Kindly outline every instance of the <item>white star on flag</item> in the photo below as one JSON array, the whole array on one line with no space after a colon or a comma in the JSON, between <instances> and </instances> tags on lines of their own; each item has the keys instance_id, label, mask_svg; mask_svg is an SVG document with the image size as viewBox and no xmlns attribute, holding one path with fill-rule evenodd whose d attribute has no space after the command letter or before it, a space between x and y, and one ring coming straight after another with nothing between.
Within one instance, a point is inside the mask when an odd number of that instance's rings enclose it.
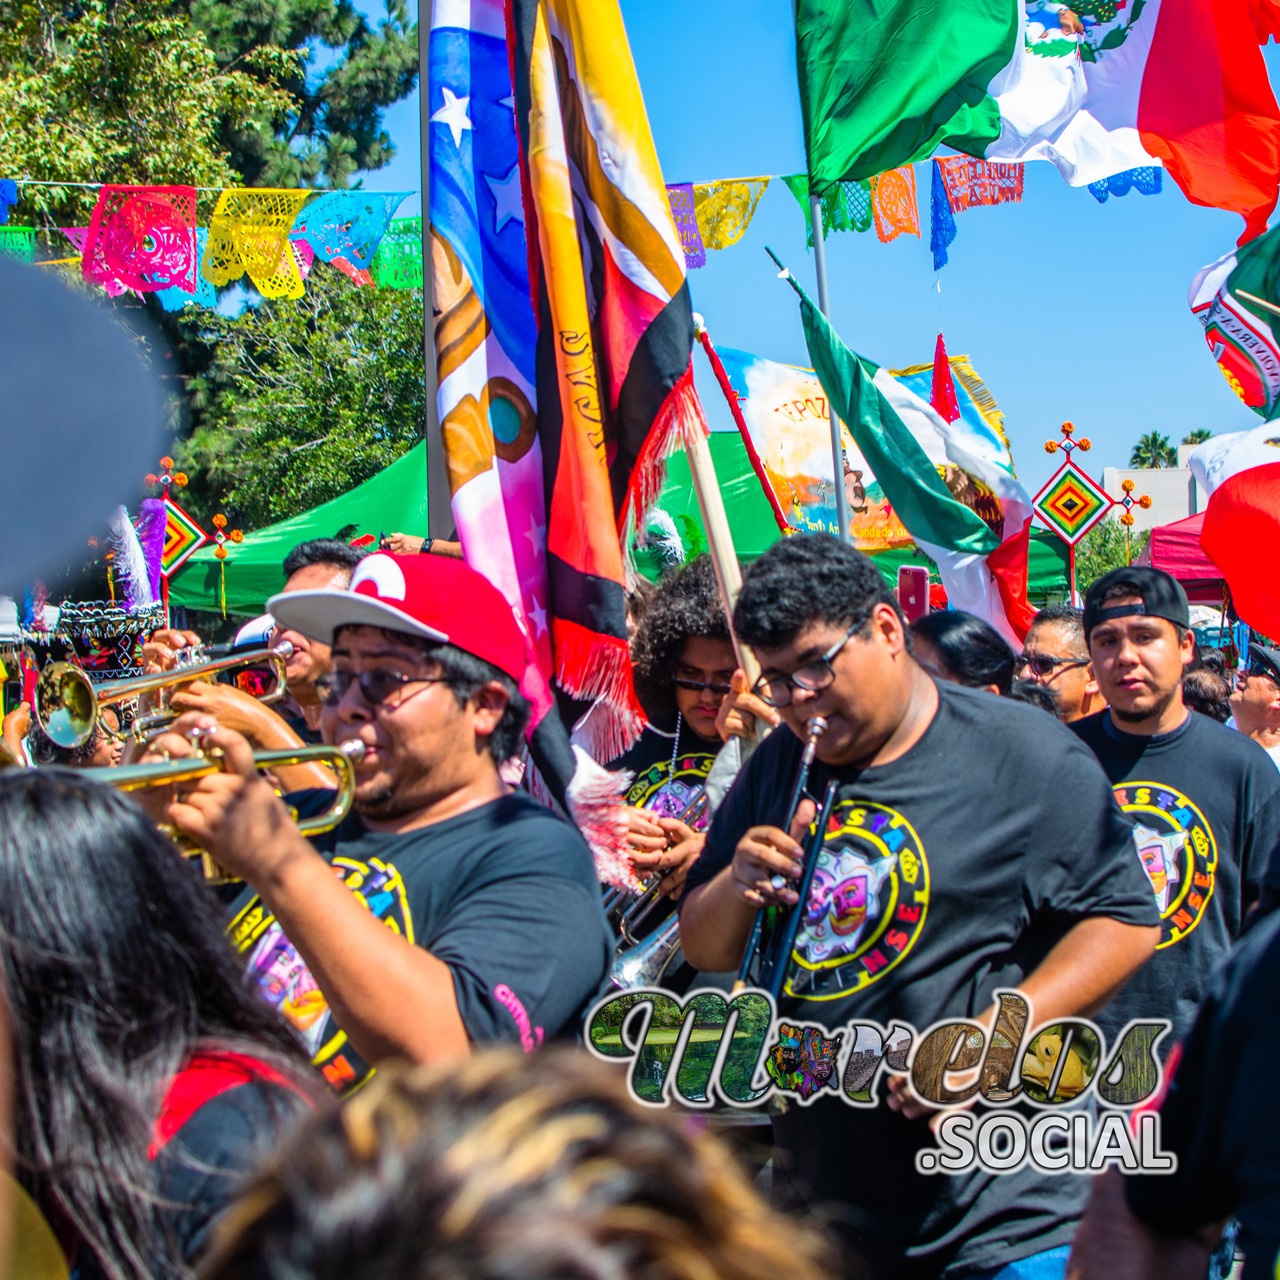
<instances>
[{"instance_id":1,"label":"white star on flag","mask_svg":"<svg viewBox=\"0 0 1280 1280\"><path fill-rule=\"evenodd\" d=\"M485 180L495 200L495 233L500 233L508 221L515 221L524 224L524 215L518 165L513 165L510 171L504 179L498 179L490 175L485 175Z\"/></svg>"},{"instance_id":2,"label":"white star on flag","mask_svg":"<svg viewBox=\"0 0 1280 1280\"><path fill-rule=\"evenodd\" d=\"M451 131L455 147L460 148L463 130L472 130L472 123L469 118L469 97L459 97L446 86L440 86L444 99L444 104L430 118L431 123L441 123L446 125Z\"/></svg>"},{"instance_id":3,"label":"white star on flag","mask_svg":"<svg viewBox=\"0 0 1280 1280\"><path fill-rule=\"evenodd\" d=\"M535 638L547 632L547 612L539 603L536 595L531 597L533 607L528 612L528 617L535 629Z\"/></svg>"},{"instance_id":4,"label":"white star on flag","mask_svg":"<svg viewBox=\"0 0 1280 1280\"><path fill-rule=\"evenodd\" d=\"M547 528L545 524L538 523L535 518L529 529L525 531L525 536L530 540L534 553L540 555L545 552Z\"/></svg>"}]
</instances>

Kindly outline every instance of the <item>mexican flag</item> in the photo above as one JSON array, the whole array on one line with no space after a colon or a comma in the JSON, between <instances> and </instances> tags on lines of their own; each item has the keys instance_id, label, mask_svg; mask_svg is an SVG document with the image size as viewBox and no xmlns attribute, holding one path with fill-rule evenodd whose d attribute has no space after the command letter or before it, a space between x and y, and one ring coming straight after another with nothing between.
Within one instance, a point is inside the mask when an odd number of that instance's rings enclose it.
<instances>
[{"instance_id":1,"label":"mexican flag","mask_svg":"<svg viewBox=\"0 0 1280 1280\"><path fill-rule=\"evenodd\" d=\"M837 180L862 178L927 157L942 143L979 158L1001 161L1050 160L1072 185L1083 185L1133 168L1163 163L1190 201L1240 213L1246 220L1245 238L1260 234L1275 203L1280 165L1280 115L1258 45L1271 23L1266 6L1211 0L1092 0L1074 5L1013 0L797 0L797 58L812 190L819 195Z\"/></svg>"},{"instance_id":2,"label":"mexican flag","mask_svg":"<svg viewBox=\"0 0 1280 1280\"><path fill-rule=\"evenodd\" d=\"M1239 616L1254 629L1272 637L1280 636L1280 579L1272 568L1280 559L1280 439L1274 426L1264 424L1250 431L1215 436L1193 450L1188 461L1198 483L1209 494L1201 535L1202 548L1223 573Z\"/></svg>"},{"instance_id":3,"label":"mexican flag","mask_svg":"<svg viewBox=\"0 0 1280 1280\"><path fill-rule=\"evenodd\" d=\"M1035 614L1026 597L1032 502L1016 477L970 446L963 424L954 427L927 402L880 367L851 353L788 271L786 277L798 293L808 349L821 385L869 464L894 512L920 548L936 561L951 606L984 617L1016 647L1021 644Z\"/></svg>"},{"instance_id":4,"label":"mexican flag","mask_svg":"<svg viewBox=\"0 0 1280 1280\"><path fill-rule=\"evenodd\" d=\"M1280 227L1211 263L1195 276L1189 294L1189 306L1204 328L1206 340L1226 380L1242 401L1269 421L1280 414L1280 343L1277 332L1280 319Z\"/></svg>"}]
</instances>

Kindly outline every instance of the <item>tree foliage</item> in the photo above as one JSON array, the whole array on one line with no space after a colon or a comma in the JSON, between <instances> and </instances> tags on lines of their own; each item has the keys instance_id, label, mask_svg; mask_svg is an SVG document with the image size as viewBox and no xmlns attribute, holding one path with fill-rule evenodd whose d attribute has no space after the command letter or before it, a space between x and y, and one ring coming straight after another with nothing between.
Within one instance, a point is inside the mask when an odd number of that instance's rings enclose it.
<instances>
[{"instance_id":1,"label":"tree foliage","mask_svg":"<svg viewBox=\"0 0 1280 1280\"><path fill-rule=\"evenodd\" d=\"M1152 431L1141 436L1131 451L1129 463L1130 467L1147 469L1173 467L1177 465L1177 451L1166 435Z\"/></svg>"},{"instance_id":2,"label":"tree foliage","mask_svg":"<svg viewBox=\"0 0 1280 1280\"><path fill-rule=\"evenodd\" d=\"M358 288L338 271L319 265L310 273L304 298L268 300L235 319L212 312L184 313L180 324L212 351L212 362L188 384L197 426L177 450L180 463L192 476L191 498L196 510L226 510L248 530L282 519L336 497L382 470L420 439L425 411L422 292Z\"/></svg>"},{"instance_id":3,"label":"tree foliage","mask_svg":"<svg viewBox=\"0 0 1280 1280\"><path fill-rule=\"evenodd\" d=\"M1149 540L1150 531L1130 531L1127 547L1125 528L1118 519L1108 517L1102 520L1081 539L1075 550L1077 588L1082 595L1094 581L1114 569L1123 567L1139 556Z\"/></svg>"},{"instance_id":4,"label":"tree foliage","mask_svg":"<svg viewBox=\"0 0 1280 1280\"><path fill-rule=\"evenodd\" d=\"M1206 428L1199 428L1188 432L1183 438L1181 444L1189 446L1195 446L1208 440L1212 437L1213 432Z\"/></svg>"},{"instance_id":5,"label":"tree foliage","mask_svg":"<svg viewBox=\"0 0 1280 1280\"><path fill-rule=\"evenodd\" d=\"M87 0L70 6L0 0L0 119L3 123L5 174L43 182L92 183L174 183L218 187L239 181L220 136L227 131L254 131L259 119L289 112L295 103L282 84L299 73L297 54L263 43L233 66L221 67L201 32L161 0ZM96 200L97 191L69 186L24 185L11 222L48 227L85 225Z\"/></svg>"},{"instance_id":6,"label":"tree foliage","mask_svg":"<svg viewBox=\"0 0 1280 1280\"><path fill-rule=\"evenodd\" d=\"M409 20L404 0L386 0L385 15L375 26L347 0L179 0L208 42L223 72L243 66L253 73L260 50L287 49L296 55L292 73L283 84L290 94L289 108L259 111L250 121L224 120L222 139L245 185L346 187L357 170L376 170L388 164L396 151L382 125L385 107L411 94L418 78L418 26Z\"/></svg>"}]
</instances>

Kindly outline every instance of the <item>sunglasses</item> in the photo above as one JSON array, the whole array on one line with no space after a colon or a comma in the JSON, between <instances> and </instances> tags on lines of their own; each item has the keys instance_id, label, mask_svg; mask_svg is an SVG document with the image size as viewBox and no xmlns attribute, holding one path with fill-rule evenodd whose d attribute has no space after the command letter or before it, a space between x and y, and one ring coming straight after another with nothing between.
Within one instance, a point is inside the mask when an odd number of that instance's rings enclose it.
<instances>
[{"instance_id":1,"label":"sunglasses","mask_svg":"<svg viewBox=\"0 0 1280 1280\"><path fill-rule=\"evenodd\" d=\"M358 687L362 698L368 706L375 707L384 704L391 696L410 684L421 684L448 683L449 677L414 677L391 671L374 670L357 673L346 671L335 671L327 673L316 680L316 687L324 704L329 707L338 706L354 682Z\"/></svg>"},{"instance_id":2,"label":"sunglasses","mask_svg":"<svg viewBox=\"0 0 1280 1280\"><path fill-rule=\"evenodd\" d=\"M717 682L706 682L680 677L674 677L673 682L676 687L685 690L700 692L705 690L717 695L728 695L731 691L731 685Z\"/></svg>"},{"instance_id":3,"label":"sunglasses","mask_svg":"<svg viewBox=\"0 0 1280 1280\"><path fill-rule=\"evenodd\" d=\"M234 686L256 698L264 697L275 689L276 681L275 672L261 668L248 668L235 673L233 681Z\"/></svg>"},{"instance_id":4,"label":"sunglasses","mask_svg":"<svg viewBox=\"0 0 1280 1280\"><path fill-rule=\"evenodd\" d=\"M1054 674L1059 668L1067 670L1088 665L1090 659L1075 659L1067 657L1055 657L1047 655L1034 655L1023 652L1016 660L1017 668L1027 668L1036 678L1044 679Z\"/></svg>"},{"instance_id":5,"label":"sunglasses","mask_svg":"<svg viewBox=\"0 0 1280 1280\"><path fill-rule=\"evenodd\" d=\"M1272 667L1254 658L1247 664L1246 673L1250 678L1259 677L1265 677L1275 684L1280 685L1280 677Z\"/></svg>"}]
</instances>

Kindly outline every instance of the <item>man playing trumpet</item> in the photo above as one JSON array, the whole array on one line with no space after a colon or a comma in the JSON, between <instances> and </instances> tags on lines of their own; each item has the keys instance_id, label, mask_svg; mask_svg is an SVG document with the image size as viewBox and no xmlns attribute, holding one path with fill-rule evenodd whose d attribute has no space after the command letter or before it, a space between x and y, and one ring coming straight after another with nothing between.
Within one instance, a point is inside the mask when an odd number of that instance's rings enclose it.
<instances>
[{"instance_id":1,"label":"man playing trumpet","mask_svg":"<svg viewBox=\"0 0 1280 1280\"><path fill-rule=\"evenodd\" d=\"M526 666L526 645L508 605L487 580L458 560L378 554L363 560L347 590L320 589L277 596L268 605L281 626L333 646L333 671L322 679L322 731L328 743L360 742L365 754L356 767L355 814L313 844L299 837L288 809L256 772L249 743L202 713L185 714L156 746L179 754L192 730L225 754L226 771L178 788L165 816L249 887L235 905L230 932L267 997L302 1034L330 1085L343 1092L360 1084L377 1061L397 1055L424 1062L463 1057L474 1043L514 1040L527 1050L576 1027L603 980L612 950L589 853L577 830L525 796L506 794L497 765L518 751L529 708L518 688ZM307 796L289 798L304 812Z\"/></svg>"}]
</instances>

